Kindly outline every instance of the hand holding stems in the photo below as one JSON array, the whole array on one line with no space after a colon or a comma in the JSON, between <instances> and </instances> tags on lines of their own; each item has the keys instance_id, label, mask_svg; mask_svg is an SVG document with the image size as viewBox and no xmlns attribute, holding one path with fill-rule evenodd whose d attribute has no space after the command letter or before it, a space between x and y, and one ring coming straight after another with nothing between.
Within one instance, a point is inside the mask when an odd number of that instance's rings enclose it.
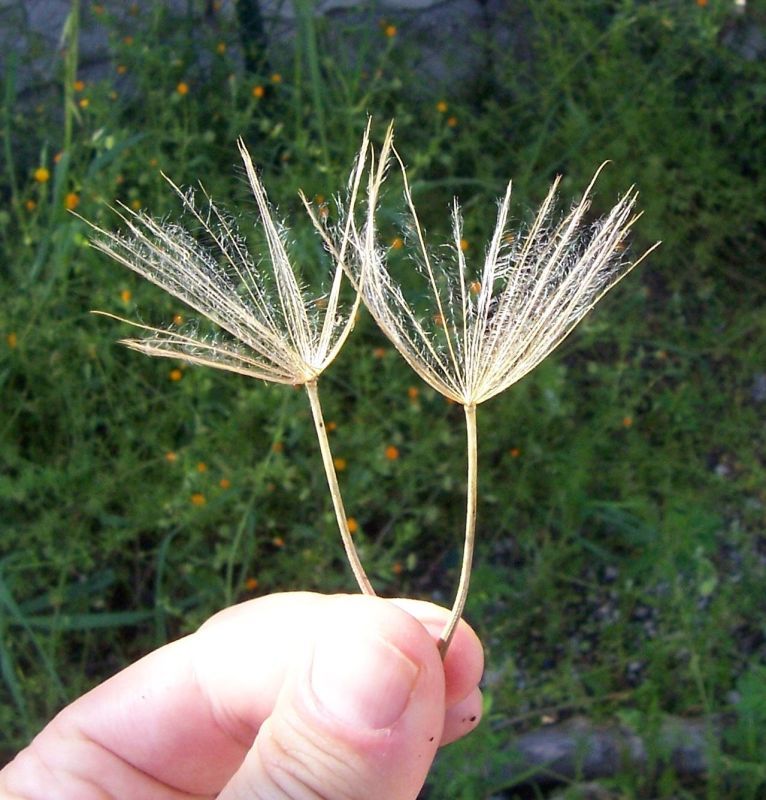
<instances>
[{"instance_id":1,"label":"hand holding stems","mask_svg":"<svg viewBox=\"0 0 766 800\"><path fill-rule=\"evenodd\" d=\"M345 595L326 596L308 593L285 593L258 598L219 612L194 633L156 650L66 707L0 774L0 799L111 797L117 800L187 800L204 797L232 800L245 797L272 798L340 797L350 800L416 800L438 747L466 735L478 725L482 704L478 684L483 666L481 643L466 624L461 625L447 659L442 664L433 644L449 612L426 602Z\"/></svg>"}]
</instances>

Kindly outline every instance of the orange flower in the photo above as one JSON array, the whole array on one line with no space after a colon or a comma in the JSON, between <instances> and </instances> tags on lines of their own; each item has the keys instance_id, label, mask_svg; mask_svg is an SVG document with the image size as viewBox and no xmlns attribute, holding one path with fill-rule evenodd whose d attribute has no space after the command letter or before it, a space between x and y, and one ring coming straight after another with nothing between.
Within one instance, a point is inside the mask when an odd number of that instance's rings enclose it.
<instances>
[{"instance_id":1,"label":"orange flower","mask_svg":"<svg viewBox=\"0 0 766 800\"><path fill-rule=\"evenodd\" d=\"M197 467L197 471L200 473L206 473L208 468L205 462L198 462Z\"/></svg>"},{"instance_id":2,"label":"orange flower","mask_svg":"<svg viewBox=\"0 0 766 800\"><path fill-rule=\"evenodd\" d=\"M168 374L169 379L174 382L177 382L183 379L183 372L177 368L173 368Z\"/></svg>"},{"instance_id":3,"label":"orange flower","mask_svg":"<svg viewBox=\"0 0 766 800\"><path fill-rule=\"evenodd\" d=\"M518 447L514 447L510 449L509 453L512 458L517 458L521 455L521 451Z\"/></svg>"},{"instance_id":4,"label":"orange flower","mask_svg":"<svg viewBox=\"0 0 766 800\"><path fill-rule=\"evenodd\" d=\"M622 422L623 427L627 428L632 427L633 423L633 419L631 416L625 415L627 416L623 417Z\"/></svg>"},{"instance_id":5,"label":"orange flower","mask_svg":"<svg viewBox=\"0 0 766 800\"><path fill-rule=\"evenodd\" d=\"M173 316L173 324L177 325L181 325L183 322L183 316L179 313L178 313Z\"/></svg>"},{"instance_id":6,"label":"orange flower","mask_svg":"<svg viewBox=\"0 0 766 800\"><path fill-rule=\"evenodd\" d=\"M7 334L6 339L7 346L11 349L16 348L18 343L18 338L16 332L11 332Z\"/></svg>"},{"instance_id":7,"label":"orange flower","mask_svg":"<svg viewBox=\"0 0 766 800\"><path fill-rule=\"evenodd\" d=\"M348 529L351 534L357 533L359 527L357 520L353 517L347 517L347 523Z\"/></svg>"},{"instance_id":8,"label":"orange flower","mask_svg":"<svg viewBox=\"0 0 766 800\"><path fill-rule=\"evenodd\" d=\"M391 249L398 250L404 248L404 240L400 237L396 237L390 241L390 245Z\"/></svg>"},{"instance_id":9,"label":"orange flower","mask_svg":"<svg viewBox=\"0 0 766 800\"><path fill-rule=\"evenodd\" d=\"M280 548L284 547L285 543L284 539L280 536L277 536L272 539L272 545L278 548Z\"/></svg>"},{"instance_id":10,"label":"orange flower","mask_svg":"<svg viewBox=\"0 0 766 800\"><path fill-rule=\"evenodd\" d=\"M219 482L219 486L220 488L225 490L230 488L231 486L231 481L227 478L221 478Z\"/></svg>"},{"instance_id":11,"label":"orange flower","mask_svg":"<svg viewBox=\"0 0 766 800\"><path fill-rule=\"evenodd\" d=\"M398 32L396 26L392 24L387 24L384 29L384 35L388 38L392 38L396 36Z\"/></svg>"},{"instance_id":12,"label":"orange flower","mask_svg":"<svg viewBox=\"0 0 766 800\"><path fill-rule=\"evenodd\" d=\"M444 113L448 110L448 106L447 101L441 100L436 103L436 110L440 113Z\"/></svg>"},{"instance_id":13,"label":"orange flower","mask_svg":"<svg viewBox=\"0 0 766 800\"><path fill-rule=\"evenodd\" d=\"M216 45L215 49L218 54L222 55L226 53L227 47L226 43L222 41L221 41L216 44Z\"/></svg>"},{"instance_id":14,"label":"orange flower","mask_svg":"<svg viewBox=\"0 0 766 800\"><path fill-rule=\"evenodd\" d=\"M70 192L65 196L64 203L65 207L70 211L76 209L79 204L80 199L78 195L74 192Z\"/></svg>"},{"instance_id":15,"label":"orange flower","mask_svg":"<svg viewBox=\"0 0 766 800\"><path fill-rule=\"evenodd\" d=\"M175 463L178 459L178 454L173 451L169 451L165 453L165 460L171 463Z\"/></svg>"},{"instance_id":16,"label":"orange flower","mask_svg":"<svg viewBox=\"0 0 766 800\"><path fill-rule=\"evenodd\" d=\"M265 93L265 88L261 85L257 85L252 88L251 95L257 99L260 99L264 97Z\"/></svg>"},{"instance_id":17,"label":"orange flower","mask_svg":"<svg viewBox=\"0 0 766 800\"><path fill-rule=\"evenodd\" d=\"M481 291L481 281L472 281L469 286L469 291L474 295L478 295Z\"/></svg>"},{"instance_id":18,"label":"orange flower","mask_svg":"<svg viewBox=\"0 0 766 800\"><path fill-rule=\"evenodd\" d=\"M470 245L467 239L462 238L461 240L460 238L460 247L461 251L465 252L469 249Z\"/></svg>"},{"instance_id":19,"label":"orange flower","mask_svg":"<svg viewBox=\"0 0 766 800\"><path fill-rule=\"evenodd\" d=\"M50 178L50 171L45 167L38 167L33 174L34 180L39 183L46 183Z\"/></svg>"},{"instance_id":20,"label":"orange flower","mask_svg":"<svg viewBox=\"0 0 766 800\"><path fill-rule=\"evenodd\" d=\"M248 591L253 591L258 588L259 582L257 578L253 577L249 577L245 582L245 586Z\"/></svg>"},{"instance_id":21,"label":"orange flower","mask_svg":"<svg viewBox=\"0 0 766 800\"><path fill-rule=\"evenodd\" d=\"M129 35L123 37L123 43L128 46L132 45L134 41L133 37Z\"/></svg>"},{"instance_id":22,"label":"orange flower","mask_svg":"<svg viewBox=\"0 0 766 800\"><path fill-rule=\"evenodd\" d=\"M385 456L387 460L393 461L399 459L400 453L397 447L393 445L388 445L385 450Z\"/></svg>"},{"instance_id":23,"label":"orange flower","mask_svg":"<svg viewBox=\"0 0 766 800\"><path fill-rule=\"evenodd\" d=\"M329 432L335 431L337 428L337 423L334 421L330 421L326 423L326 430Z\"/></svg>"},{"instance_id":24,"label":"orange flower","mask_svg":"<svg viewBox=\"0 0 766 800\"><path fill-rule=\"evenodd\" d=\"M408 397L411 401L415 401L419 396L420 392L418 388L414 386L410 386L407 390Z\"/></svg>"},{"instance_id":25,"label":"orange flower","mask_svg":"<svg viewBox=\"0 0 766 800\"><path fill-rule=\"evenodd\" d=\"M188 94L190 89L189 85L185 82L181 81L176 85L176 91L179 95L184 96Z\"/></svg>"},{"instance_id":26,"label":"orange flower","mask_svg":"<svg viewBox=\"0 0 766 800\"><path fill-rule=\"evenodd\" d=\"M347 466L347 460L342 457L334 457L333 460L333 464L337 472L341 472L346 470Z\"/></svg>"},{"instance_id":27,"label":"orange flower","mask_svg":"<svg viewBox=\"0 0 766 800\"><path fill-rule=\"evenodd\" d=\"M77 79L73 84L73 87L74 91L78 92L82 92L85 88L85 82L82 80Z\"/></svg>"},{"instance_id":28,"label":"orange flower","mask_svg":"<svg viewBox=\"0 0 766 800\"><path fill-rule=\"evenodd\" d=\"M37 204L35 200L30 198L25 201L24 205L26 210L30 212L34 211L37 207Z\"/></svg>"},{"instance_id":29,"label":"orange flower","mask_svg":"<svg viewBox=\"0 0 766 800\"><path fill-rule=\"evenodd\" d=\"M271 451L278 454L283 452L284 446L283 442L279 441L276 441L272 444Z\"/></svg>"},{"instance_id":30,"label":"orange flower","mask_svg":"<svg viewBox=\"0 0 766 800\"><path fill-rule=\"evenodd\" d=\"M202 506L206 504L206 499L204 493L198 492L192 494L190 499L192 504L198 507Z\"/></svg>"},{"instance_id":31,"label":"orange flower","mask_svg":"<svg viewBox=\"0 0 766 800\"><path fill-rule=\"evenodd\" d=\"M403 566L400 562L396 561L392 566L392 572L396 575L400 575L403 571Z\"/></svg>"},{"instance_id":32,"label":"orange flower","mask_svg":"<svg viewBox=\"0 0 766 800\"><path fill-rule=\"evenodd\" d=\"M386 348L382 347L376 347L372 353L374 358L381 359L385 357L387 352Z\"/></svg>"},{"instance_id":33,"label":"orange flower","mask_svg":"<svg viewBox=\"0 0 766 800\"><path fill-rule=\"evenodd\" d=\"M123 289L120 293L120 297L123 303L129 303L132 298L132 292L128 289Z\"/></svg>"},{"instance_id":34,"label":"orange flower","mask_svg":"<svg viewBox=\"0 0 766 800\"><path fill-rule=\"evenodd\" d=\"M272 83L276 84L280 84L281 83L283 79L281 74L277 72L276 72L272 74L270 79Z\"/></svg>"},{"instance_id":35,"label":"orange flower","mask_svg":"<svg viewBox=\"0 0 766 800\"><path fill-rule=\"evenodd\" d=\"M447 124L448 126L453 128L457 126L459 121L457 117L453 115L454 116L450 116L447 120Z\"/></svg>"},{"instance_id":36,"label":"orange flower","mask_svg":"<svg viewBox=\"0 0 766 800\"><path fill-rule=\"evenodd\" d=\"M127 66L123 64L119 64L118 66L117 64L116 70L119 75L124 75L127 71Z\"/></svg>"}]
</instances>

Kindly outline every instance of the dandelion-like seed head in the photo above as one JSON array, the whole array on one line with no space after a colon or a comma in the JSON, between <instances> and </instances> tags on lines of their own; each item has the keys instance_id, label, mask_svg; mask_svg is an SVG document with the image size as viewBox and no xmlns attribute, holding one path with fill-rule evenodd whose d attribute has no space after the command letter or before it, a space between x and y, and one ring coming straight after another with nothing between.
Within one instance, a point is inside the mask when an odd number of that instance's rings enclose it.
<instances>
[{"instance_id":1,"label":"dandelion-like seed head","mask_svg":"<svg viewBox=\"0 0 766 800\"><path fill-rule=\"evenodd\" d=\"M323 234L333 245L334 262L328 290L322 295L301 284L288 251L289 230L277 221L245 144L239 140L239 149L259 215L251 230L243 230L241 222L218 207L201 185L198 191L184 191L167 179L181 200L187 219L184 224L157 219L123 205L118 212L125 227L120 234L95 227L94 246L173 295L216 326L216 334L202 334L198 321L164 329L130 322L147 333L146 337L121 340L124 345L149 355L177 358L278 383L300 385L314 381L334 359L353 326L359 300L342 291L344 260L356 254L349 244L353 228L353 216L368 149L367 132L350 178L346 203L340 208L340 220L332 231L325 228ZM252 255L249 239L258 236L262 251L257 259Z\"/></svg>"},{"instance_id":2,"label":"dandelion-like seed head","mask_svg":"<svg viewBox=\"0 0 766 800\"><path fill-rule=\"evenodd\" d=\"M602 164L581 198L565 215L556 214L557 177L531 223L520 230L510 230L511 183L499 203L495 231L486 249L483 266L477 271L469 270L460 208L456 200L452 207L452 239L446 257L429 249L415 208L404 165L393 147L393 135L390 128L368 183L368 218L356 241L362 255L352 276L375 320L412 368L430 385L451 400L470 407L486 401L522 378L562 342L596 302L645 256L631 262L624 244L638 215L633 213L638 193L631 187L604 218L589 224L585 222L591 193ZM387 247L378 244L374 213L392 154L401 166L408 217L408 244L431 307L427 315L414 306L388 268Z\"/></svg>"}]
</instances>

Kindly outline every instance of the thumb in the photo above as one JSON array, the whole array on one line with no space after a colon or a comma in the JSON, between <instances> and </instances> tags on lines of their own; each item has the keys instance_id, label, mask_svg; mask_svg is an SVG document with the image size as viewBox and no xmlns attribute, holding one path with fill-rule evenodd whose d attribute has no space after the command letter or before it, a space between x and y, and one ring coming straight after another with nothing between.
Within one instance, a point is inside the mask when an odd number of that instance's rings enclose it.
<instances>
[{"instance_id":1,"label":"thumb","mask_svg":"<svg viewBox=\"0 0 766 800\"><path fill-rule=\"evenodd\" d=\"M221 793L218 800L382 800L414 800L422 786L441 738L445 714L445 684L443 667L433 639L418 621L392 603L369 597L338 596L316 635L296 654L271 715L263 724L241 767Z\"/></svg>"}]
</instances>

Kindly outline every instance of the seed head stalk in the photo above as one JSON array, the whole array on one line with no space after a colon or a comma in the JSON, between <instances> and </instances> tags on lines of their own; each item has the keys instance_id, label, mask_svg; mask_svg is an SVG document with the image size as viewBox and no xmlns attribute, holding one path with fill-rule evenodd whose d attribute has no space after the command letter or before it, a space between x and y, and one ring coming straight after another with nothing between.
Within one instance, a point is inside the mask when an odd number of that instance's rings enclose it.
<instances>
[{"instance_id":1,"label":"seed head stalk","mask_svg":"<svg viewBox=\"0 0 766 800\"><path fill-rule=\"evenodd\" d=\"M375 592L364 570L350 532L336 474L318 394L317 380L305 382L305 387L308 395L321 452L323 463L337 521L347 557L355 578L363 594L375 596Z\"/></svg>"},{"instance_id":2,"label":"seed head stalk","mask_svg":"<svg viewBox=\"0 0 766 800\"><path fill-rule=\"evenodd\" d=\"M476 404L464 405L466 424L467 450L467 493L465 535L460 578L455 600L447 623L439 638L438 647L440 655L444 659L457 626L461 618L467 599L472 568L475 538L477 503L478 471L478 458L476 412Z\"/></svg>"}]
</instances>

